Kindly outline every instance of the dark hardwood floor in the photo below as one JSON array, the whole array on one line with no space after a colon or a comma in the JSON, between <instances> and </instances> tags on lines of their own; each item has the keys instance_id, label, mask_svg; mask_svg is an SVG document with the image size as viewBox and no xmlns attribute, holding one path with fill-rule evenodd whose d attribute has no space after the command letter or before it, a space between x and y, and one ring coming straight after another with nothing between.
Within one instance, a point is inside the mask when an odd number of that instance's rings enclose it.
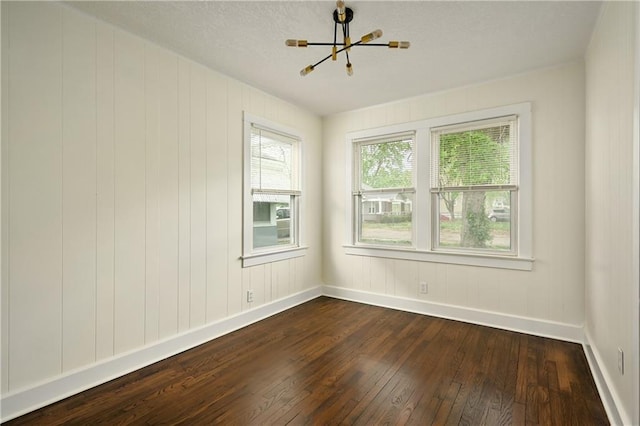
<instances>
[{"instance_id":1,"label":"dark hardwood floor","mask_svg":"<svg viewBox=\"0 0 640 426\"><path fill-rule=\"evenodd\" d=\"M243 425L324 424L505 425L599 425L609 424L580 345L485 327L322 297L198 347L11 421L10 425L53 424L232 424Z\"/></svg>"}]
</instances>

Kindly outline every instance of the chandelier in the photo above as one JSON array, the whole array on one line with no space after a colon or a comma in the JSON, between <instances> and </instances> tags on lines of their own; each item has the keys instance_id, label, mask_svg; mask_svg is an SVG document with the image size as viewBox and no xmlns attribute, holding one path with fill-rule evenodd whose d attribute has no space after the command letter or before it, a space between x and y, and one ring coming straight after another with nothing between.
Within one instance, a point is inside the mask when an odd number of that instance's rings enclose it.
<instances>
[{"instance_id":1,"label":"chandelier","mask_svg":"<svg viewBox=\"0 0 640 426\"><path fill-rule=\"evenodd\" d=\"M406 49L410 46L410 41L390 41L387 43L370 43L382 36L382 32L379 28L361 37L358 41L352 43L349 28L349 24L353 19L354 13L352 9L346 7L343 0L336 1L336 8L333 12L334 30L333 42L309 42L306 40L301 40L289 39L285 41L286 46L293 47L322 46L332 46L332 50L330 54L314 64L309 65L300 71L300 76L305 76L310 73L318 66L330 58L336 62L338 54L344 52L346 57L346 71L349 76L353 75L353 67L349 57L349 52L352 47L363 46L373 46ZM340 26L342 31L342 43L338 43L338 26Z\"/></svg>"}]
</instances>

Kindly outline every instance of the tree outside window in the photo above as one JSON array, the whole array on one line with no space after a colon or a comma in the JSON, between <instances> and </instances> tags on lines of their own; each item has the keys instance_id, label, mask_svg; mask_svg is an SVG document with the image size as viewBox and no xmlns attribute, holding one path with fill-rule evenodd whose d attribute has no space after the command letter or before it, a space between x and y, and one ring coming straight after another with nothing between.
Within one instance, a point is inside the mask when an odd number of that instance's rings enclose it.
<instances>
[{"instance_id":1,"label":"tree outside window","mask_svg":"<svg viewBox=\"0 0 640 426\"><path fill-rule=\"evenodd\" d=\"M374 141L364 141L355 145L355 154L358 161L359 174L354 193L360 211L357 217L357 241L361 243L380 245L393 245L408 246L412 245L413 194L413 135L401 135Z\"/></svg>"},{"instance_id":2,"label":"tree outside window","mask_svg":"<svg viewBox=\"0 0 640 426\"><path fill-rule=\"evenodd\" d=\"M521 103L375 128L360 130L347 134L348 174L350 181L347 204L349 221L345 224L347 241L345 253L355 255L523 270L531 270L533 265L532 244L531 103Z\"/></svg>"},{"instance_id":3,"label":"tree outside window","mask_svg":"<svg viewBox=\"0 0 640 426\"><path fill-rule=\"evenodd\" d=\"M513 139L515 122L515 118L476 123L470 125L451 126L445 129L435 129L432 133L434 144L434 171L432 189L435 210L438 212L437 219L436 246L463 249L497 250L512 251L511 230L513 219L511 213L511 203L517 194L515 162L516 145Z\"/></svg>"}]
</instances>

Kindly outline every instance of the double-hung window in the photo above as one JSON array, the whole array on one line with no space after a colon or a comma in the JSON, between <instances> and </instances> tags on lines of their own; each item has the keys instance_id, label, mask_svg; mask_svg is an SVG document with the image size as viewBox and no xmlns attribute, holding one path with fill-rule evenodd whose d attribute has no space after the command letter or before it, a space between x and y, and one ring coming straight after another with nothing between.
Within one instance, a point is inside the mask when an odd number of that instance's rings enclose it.
<instances>
[{"instance_id":1,"label":"double-hung window","mask_svg":"<svg viewBox=\"0 0 640 426\"><path fill-rule=\"evenodd\" d=\"M525 103L441 117L382 128L354 132L347 135L347 161L350 178L346 252L350 254L526 270L532 269L531 104Z\"/></svg>"},{"instance_id":2,"label":"double-hung window","mask_svg":"<svg viewBox=\"0 0 640 426\"><path fill-rule=\"evenodd\" d=\"M244 185L245 190L244 209L243 264L247 266L303 255L300 251L301 181L301 138L294 130L288 129L260 118L245 114Z\"/></svg>"},{"instance_id":3,"label":"double-hung window","mask_svg":"<svg viewBox=\"0 0 640 426\"><path fill-rule=\"evenodd\" d=\"M432 154L431 159L430 188L434 222L432 229L433 248L437 250L457 250L480 253L515 254L517 243L518 170L517 115L490 119L435 128L431 129L431 140Z\"/></svg>"},{"instance_id":4,"label":"double-hung window","mask_svg":"<svg viewBox=\"0 0 640 426\"><path fill-rule=\"evenodd\" d=\"M357 243L413 247L413 203L415 190L413 170L414 154L414 133L407 133L375 139L358 140L354 143L355 169L353 195L355 235Z\"/></svg>"}]
</instances>

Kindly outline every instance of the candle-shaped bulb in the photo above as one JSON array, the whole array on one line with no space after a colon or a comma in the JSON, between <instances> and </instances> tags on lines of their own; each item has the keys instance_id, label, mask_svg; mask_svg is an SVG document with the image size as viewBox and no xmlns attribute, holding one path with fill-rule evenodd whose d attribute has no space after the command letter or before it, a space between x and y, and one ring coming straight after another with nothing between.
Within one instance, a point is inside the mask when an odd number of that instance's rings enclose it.
<instances>
[{"instance_id":1,"label":"candle-shaped bulb","mask_svg":"<svg viewBox=\"0 0 640 426\"><path fill-rule=\"evenodd\" d=\"M314 66L313 65L309 65L300 71L300 75L303 76L305 76L310 73L314 70Z\"/></svg>"},{"instance_id":2,"label":"candle-shaped bulb","mask_svg":"<svg viewBox=\"0 0 640 426\"><path fill-rule=\"evenodd\" d=\"M372 32L365 35L361 37L361 42L364 44L381 37L382 35L382 30L378 29Z\"/></svg>"},{"instance_id":3,"label":"candle-shaped bulb","mask_svg":"<svg viewBox=\"0 0 640 426\"><path fill-rule=\"evenodd\" d=\"M336 9L338 17L338 21L341 22L345 22L346 18L346 9L345 4L343 0L338 0L336 3Z\"/></svg>"}]
</instances>

